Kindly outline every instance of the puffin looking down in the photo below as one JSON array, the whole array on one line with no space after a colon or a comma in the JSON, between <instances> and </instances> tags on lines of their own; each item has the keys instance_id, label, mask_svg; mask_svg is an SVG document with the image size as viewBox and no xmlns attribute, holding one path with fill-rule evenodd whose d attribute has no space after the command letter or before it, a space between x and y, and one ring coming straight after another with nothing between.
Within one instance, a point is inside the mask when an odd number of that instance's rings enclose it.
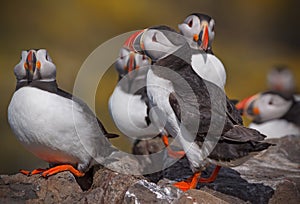
<instances>
[{"instance_id":1,"label":"puffin looking down","mask_svg":"<svg viewBox=\"0 0 300 204\"><path fill-rule=\"evenodd\" d=\"M56 67L46 50L42 49L35 50L31 49L22 53L21 63L17 64L14 70L17 80L17 89L13 95L8 108L8 121L15 135L25 148L39 158L49 163L51 168L47 169L37 169L30 172L23 170L20 172L27 175L39 174L41 173L43 177L47 177L62 171L68 170L78 177L83 176L86 171L97 161L103 161L106 157L112 153L108 146L109 143L105 137L112 138L118 136L108 133L89 107L81 100L58 88L56 81Z\"/></svg>"},{"instance_id":2,"label":"puffin looking down","mask_svg":"<svg viewBox=\"0 0 300 204\"><path fill-rule=\"evenodd\" d=\"M120 51L119 57L115 63L115 67L118 73L119 77L119 82L116 86L109 100L109 109L111 116L119 130L129 137L136 138L145 138L149 136L154 136L158 135L160 131L149 121L149 115L148 117L149 110L148 105L148 99L146 93L146 77L148 69L147 65L150 65L150 59L144 55L133 52L123 47Z\"/></svg>"},{"instance_id":3,"label":"puffin looking down","mask_svg":"<svg viewBox=\"0 0 300 204\"><path fill-rule=\"evenodd\" d=\"M282 137L288 135L300 135L300 102L296 100L294 96L289 94L287 96L285 93L274 91L265 91L267 92L259 93L243 100L238 104L237 103L237 108L243 111L243 115L252 120L252 122L249 127L257 130L264 134L269 138L277 138Z\"/></svg>"},{"instance_id":4,"label":"puffin looking down","mask_svg":"<svg viewBox=\"0 0 300 204\"><path fill-rule=\"evenodd\" d=\"M247 160L251 156L260 152L268 148L271 144L263 142L265 136L255 130L247 128L241 125L242 121L239 113L226 96L222 88L200 76L191 65L190 60L191 56L194 51L182 36L172 31L172 29L165 26L157 26L144 30L139 40L140 50L152 59L155 57L155 63L149 70L147 76L147 93L149 100L150 107L155 109L160 112L159 114L165 115L167 120L165 128L169 134L179 140L190 163L191 168L195 174L189 182L179 182L174 185L183 190L195 188L202 171L208 163L223 166L236 166ZM217 143L210 149L205 145L207 141L213 141ZM204 66L207 58L207 54L202 52L203 62L199 67ZM211 128L209 124L219 123L216 128ZM224 127L217 129L223 123ZM183 89L188 86L188 90Z\"/></svg>"},{"instance_id":5,"label":"puffin looking down","mask_svg":"<svg viewBox=\"0 0 300 204\"><path fill-rule=\"evenodd\" d=\"M119 56L115 64L115 67L119 76L119 81L112 94L109 100L109 110L112 118L119 130L127 136L136 140L147 139L152 138L157 136L161 136L165 146L169 146L168 137L162 127L155 126L151 121L149 114L149 101L146 90L146 78L149 66L152 60L145 55L133 51L128 48L129 44L127 43L132 37L131 35L120 50ZM175 152L168 148L167 149L169 155L173 157L181 157L185 153L179 152Z\"/></svg>"}]
</instances>

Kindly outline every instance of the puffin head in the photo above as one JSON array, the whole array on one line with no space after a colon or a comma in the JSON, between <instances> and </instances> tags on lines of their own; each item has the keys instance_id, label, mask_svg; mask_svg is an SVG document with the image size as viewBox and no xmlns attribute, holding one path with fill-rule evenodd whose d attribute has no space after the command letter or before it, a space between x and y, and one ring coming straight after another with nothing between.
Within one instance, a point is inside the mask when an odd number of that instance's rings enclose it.
<instances>
[{"instance_id":1,"label":"puffin head","mask_svg":"<svg viewBox=\"0 0 300 204\"><path fill-rule=\"evenodd\" d=\"M18 82L25 82L32 81L33 75L33 67L30 61L30 57L33 57L31 56L30 55L28 60L28 51L22 51L21 53L21 57L20 62L16 65L14 69L14 73Z\"/></svg>"},{"instance_id":2,"label":"puffin head","mask_svg":"<svg viewBox=\"0 0 300 204\"><path fill-rule=\"evenodd\" d=\"M151 61L146 55L129 50L128 48L122 47L120 50L118 59L117 60L115 64L115 67L119 75L120 80L123 77L134 70L138 70L139 68L144 67L151 64Z\"/></svg>"},{"instance_id":3,"label":"puffin head","mask_svg":"<svg viewBox=\"0 0 300 204\"><path fill-rule=\"evenodd\" d=\"M250 119L256 122L260 123L271 120L276 119L278 119L285 115L287 112L291 107L293 103L293 98L287 98L283 95L278 92L271 91L267 91L267 92L260 93L247 98L243 100L236 105L237 109L243 110L243 114Z\"/></svg>"},{"instance_id":4,"label":"puffin head","mask_svg":"<svg viewBox=\"0 0 300 204\"><path fill-rule=\"evenodd\" d=\"M138 34L131 35L134 36L129 43L129 47L130 47L136 52L147 55L152 61L156 61L165 57L173 53L182 46L185 41L180 34L179 34L173 29L167 26L159 25L161 26L155 26L138 32Z\"/></svg>"},{"instance_id":5,"label":"puffin head","mask_svg":"<svg viewBox=\"0 0 300 204\"><path fill-rule=\"evenodd\" d=\"M30 55L32 55L32 59L33 75L33 80L48 81L55 81L56 79L56 67L48 53L46 49L40 49L36 50L29 50L29 53L27 57L28 59Z\"/></svg>"},{"instance_id":6,"label":"puffin head","mask_svg":"<svg viewBox=\"0 0 300 204\"><path fill-rule=\"evenodd\" d=\"M207 51L211 50L211 46L214 39L215 34L214 29L215 23L214 19L209 16L205 14L197 13L195 13L190 15L185 19L183 23L178 25L180 32L187 38L189 42L191 42L192 47L196 47L207 52Z\"/></svg>"},{"instance_id":7,"label":"puffin head","mask_svg":"<svg viewBox=\"0 0 300 204\"><path fill-rule=\"evenodd\" d=\"M279 66L280 65L276 66L270 70L267 76L267 83L270 90L272 90L288 94L293 94L295 91L295 82L293 74L286 66L281 65Z\"/></svg>"}]
</instances>

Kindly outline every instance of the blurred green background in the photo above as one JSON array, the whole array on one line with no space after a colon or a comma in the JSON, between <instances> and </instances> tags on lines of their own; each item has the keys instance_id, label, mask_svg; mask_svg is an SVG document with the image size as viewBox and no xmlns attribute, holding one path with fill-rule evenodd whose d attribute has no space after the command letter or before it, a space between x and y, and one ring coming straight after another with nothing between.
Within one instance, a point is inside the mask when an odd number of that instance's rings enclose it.
<instances>
[{"instance_id":1,"label":"blurred green background","mask_svg":"<svg viewBox=\"0 0 300 204\"><path fill-rule=\"evenodd\" d=\"M12 133L7 121L7 108L14 91L16 82L13 72L14 66L19 62L21 50L32 48L46 48L57 66L57 77L60 87L71 92L77 72L84 61L94 49L107 40L120 34L154 25L165 24L177 29L177 25L184 20L186 16L193 12L203 12L212 16L216 22L216 35L214 45L214 52L223 62L227 70L227 81L226 90L229 97L240 99L266 88L266 74L273 64L287 64L295 75L298 87L300 87L299 79L300 75L300 20L300 1L292 0L254 0L250 1L230 0L194 0L176 1L172 0L156 1L127 0L122 2L115 0L105 1L93 0L85 1L75 0L53 1L48 0L40 1L29 0L25 1L10 0L9 3L1 3L0 12L0 95L1 99L0 108L0 174L17 172L20 168L29 169L46 166L46 164L29 153L19 143ZM112 66L105 75L99 86L96 99L97 113L107 129L112 132L118 132L110 118L107 107L107 101L117 81L117 76ZM123 150L129 151L131 144L123 137L113 142Z\"/></svg>"}]
</instances>

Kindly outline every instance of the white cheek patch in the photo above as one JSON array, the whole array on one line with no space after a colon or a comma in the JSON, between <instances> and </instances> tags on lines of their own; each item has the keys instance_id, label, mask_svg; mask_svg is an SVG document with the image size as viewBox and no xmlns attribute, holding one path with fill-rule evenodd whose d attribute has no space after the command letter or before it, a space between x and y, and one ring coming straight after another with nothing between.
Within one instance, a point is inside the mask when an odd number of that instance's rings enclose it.
<instances>
[{"instance_id":1,"label":"white cheek patch","mask_svg":"<svg viewBox=\"0 0 300 204\"><path fill-rule=\"evenodd\" d=\"M263 95L254 102L254 106L258 107L260 111L260 117L262 121L268 121L266 120L276 119L280 118L285 115L292 105L292 101L287 101L282 98L278 96L267 95ZM271 105L270 103L271 101Z\"/></svg>"},{"instance_id":2,"label":"white cheek patch","mask_svg":"<svg viewBox=\"0 0 300 204\"><path fill-rule=\"evenodd\" d=\"M148 30L144 37L144 43L145 51L149 56L151 59L155 60L160 59L176 51L179 47L170 42L166 36L161 32L156 30ZM155 39L155 40L153 39L154 37Z\"/></svg>"}]
</instances>

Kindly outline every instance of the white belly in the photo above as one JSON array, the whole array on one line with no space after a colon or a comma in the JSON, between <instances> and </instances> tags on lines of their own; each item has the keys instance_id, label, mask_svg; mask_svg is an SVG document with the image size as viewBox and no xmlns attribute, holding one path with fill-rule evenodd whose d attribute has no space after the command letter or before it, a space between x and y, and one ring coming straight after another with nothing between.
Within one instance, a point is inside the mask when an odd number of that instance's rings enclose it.
<instances>
[{"instance_id":1,"label":"white belly","mask_svg":"<svg viewBox=\"0 0 300 204\"><path fill-rule=\"evenodd\" d=\"M91 160L92 156L95 156L97 145L97 140L101 136L100 132L96 132L94 127L95 123L88 121L86 117L82 114L84 111L81 106L71 100L59 96L36 88L28 87L24 87L15 92L8 109L8 120L11 127L16 136L25 147L36 156L50 163L64 163L79 164L81 168L86 168Z\"/></svg>"},{"instance_id":2,"label":"white belly","mask_svg":"<svg viewBox=\"0 0 300 204\"><path fill-rule=\"evenodd\" d=\"M135 95L129 94L123 91L120 86L116 86L114 91L109 100L109 107L110 113L116 125L121 132L127 136L136 139L138 139L157 136L160 132L152 123L148 126L146 121L147 113L147 106L143 100L141 100L141 95Z\"/></svg>"},{"instance_id":3,"label":"white belly","mask_svg":"<svg viewBox=\"0 0 300 204\"><path fill-rule=\"evenodd\" d=\"M194 71L202 78L215 84L221 88L223 91L226 83L226 72L224 67L222 63L218 58L211 54L208 54L203 56L203 54L192 55L192 60L191 64L193 68ZM207 57L206 59L204 58Z\"/></svg>"},{"instance_id":4,"label":"white belly","mask_svg":"<svg viewBox=\"0 0 300 204\"><path fill-rule=\"evenodd\" d=\"M299 127L298 127L293 124L286 121L287 120L277 119L279 120L274 120L270 121L260 124L251 123L249 126L249 128L251 128L255 129L259 131L263 134L267 136L267 138L278 138L289 135L299 135L300 137L300 131Z\"/></svg>"}]
</instances>

